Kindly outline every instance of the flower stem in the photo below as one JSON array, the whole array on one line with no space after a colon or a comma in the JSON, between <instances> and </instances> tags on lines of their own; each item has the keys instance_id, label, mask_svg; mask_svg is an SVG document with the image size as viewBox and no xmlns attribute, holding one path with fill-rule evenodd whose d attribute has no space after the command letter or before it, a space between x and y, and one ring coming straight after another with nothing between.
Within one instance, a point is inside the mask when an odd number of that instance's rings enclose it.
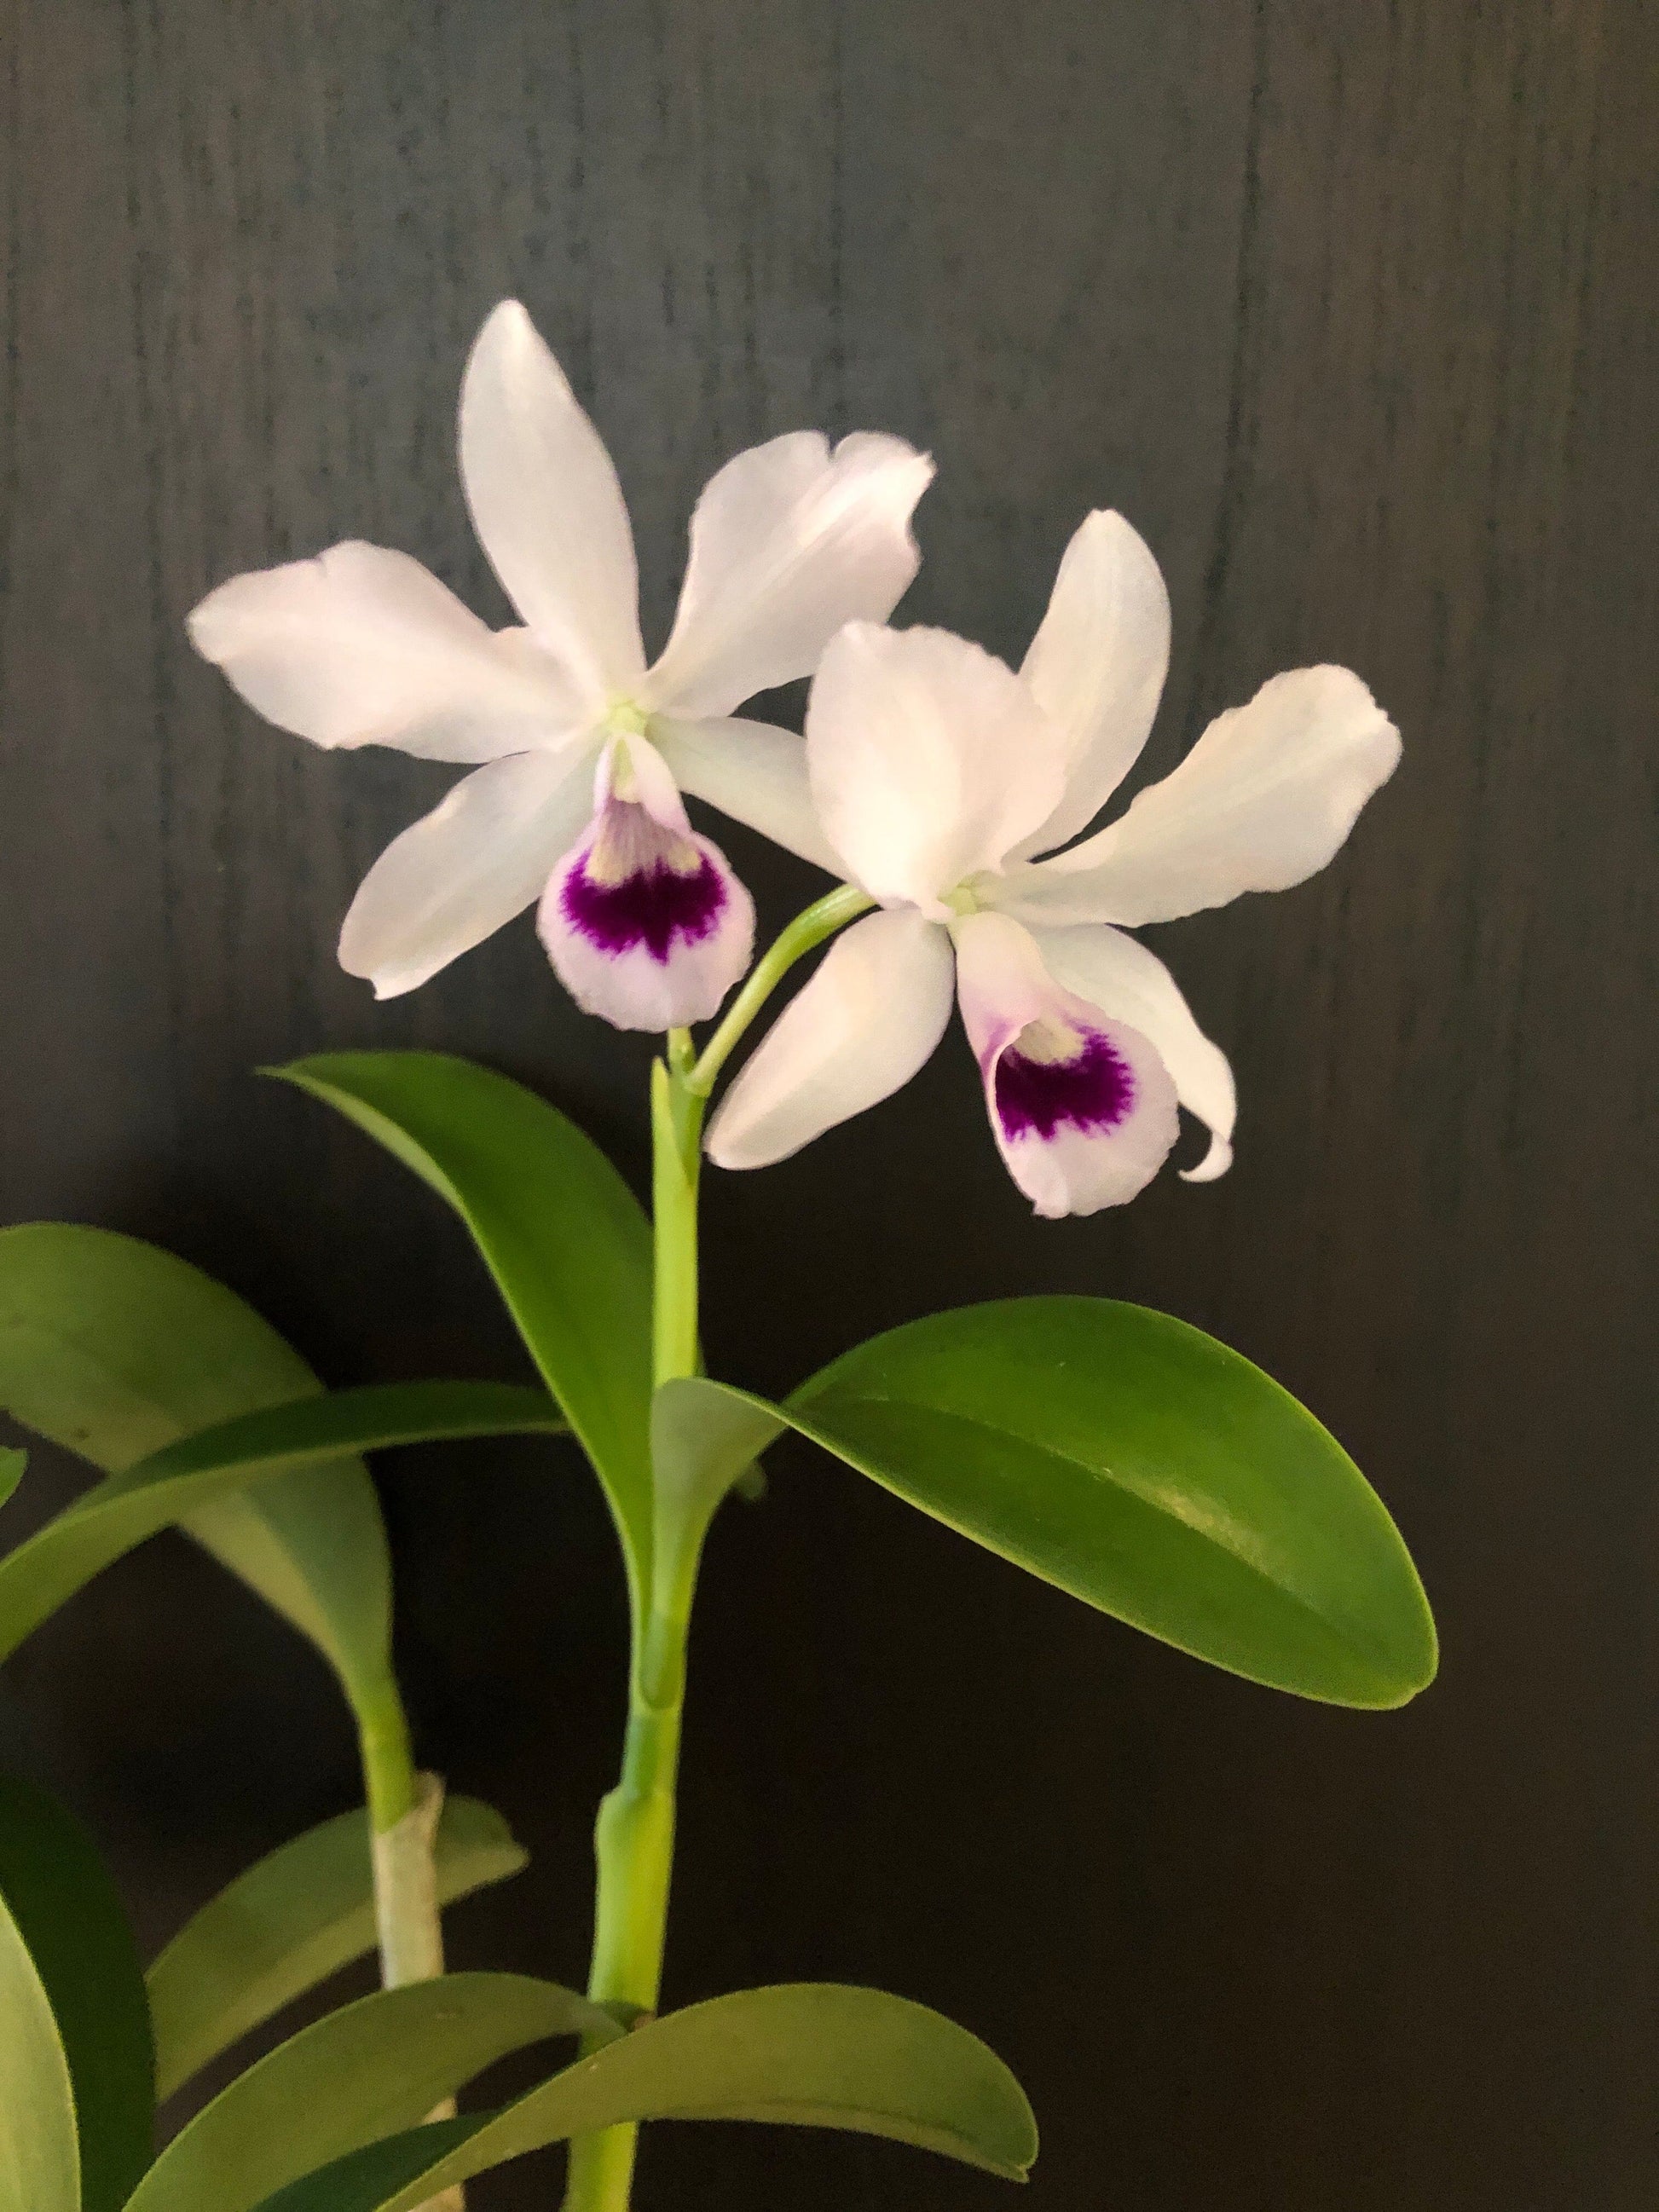
<instances>
[{"instance_id":1,"label":"flower stem","mask_svg":"<svg viewBox=\"0 0 1659 2212\"><path fill-rule=\"evenodd\" d=\"M652 1073L653 1182L655 1265L653 1304L653 1382L695 1375L698 1364L698 1283L697 1206L704 1096L693 1090L695 1071L687 1071L690 1041L683 1030L670 1033L670 1060L654 1062Z\"/></svg>"},{"instance_id":2,"label":"flower stem","mask_svg":"<svg viewBox=\"0 0 1659 2212\"><path fill-rule=\"evenodd\" d=\"M830 935L874 904L874 901L854 885L842 885L805 909L787 926L751 971L744 986L686 1078L687 1087L699 1100L708 1097L723 1065L788 969Z\"/></svg>"},{"instance_id":3,"label":"flower stem","mask_svg":"<svg viewBox=\"0 0 1659 2212\"><path fill-rule=\"evenodd\" d=\"M702 1531L676 1533L659 1520L655 1557L635 1623L621 1779L600 1806L595 1829L597 1887L589 1996L630 2021L654 2014L659 1997L672 1874L687 1638ZM702 1122L707 1101L722 1066L792 964L874 902L856 887L842 886L808 908L788 925L757 965L699 1058L684 1029L668 1033L665 1056L653 1066L651 1095L654 1258L652 1366L655 1385L696 1375L700 1366L697 1213ZM574 2141L563 2212L628 2212L637 2142L636 2127L619 2126Z\"/></svg>"},{"instance_id":4,"label":"flower stem","mask_svg":"<svg viewBox=\"0 0 1659 2212\"><path fill-rule=\"evenodd\" d=\"M589 1996L623 2015L635 2018L653 2014L659 1996L672 1863L676 1784L695 1563L678 1572L672 1562L658 1561L650 1579L652 1595L635 1636L621 1778L600 1806L595 1832L597 1889ZM690 1041L683 1031L670 1034L667 1059L653 1065L652 1085L654 1237L653 1376L657 1383L694 1375L699 1364L697 1204L703 1100L690 1087ZM627 2125L577 2139L571 2150L565 2212L627 2212L638 2130Z\"/></svg>"}]
</instances>

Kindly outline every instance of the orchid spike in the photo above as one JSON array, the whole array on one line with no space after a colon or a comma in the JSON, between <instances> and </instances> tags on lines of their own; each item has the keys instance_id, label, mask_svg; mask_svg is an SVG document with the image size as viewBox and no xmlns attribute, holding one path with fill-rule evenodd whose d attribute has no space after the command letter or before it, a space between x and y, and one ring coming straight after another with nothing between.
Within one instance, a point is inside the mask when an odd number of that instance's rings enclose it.
<instances>
[{"instance_id":1,"label":"orchid spike","mask_svg":"<svg viewBox=\"0 0 1659 2212\"><path fill-rule=\"evenodd\" d=\"M362 884L341 931L341 963L386 998L411 990L538 901L540 936L556 969L581 1006L621 1027L662 1030L708 1018L750 960L752 903L717 847L690 829L679 793L689 791L823 866L833 863L814 820L799 738L732 713L756 693L811 673L830 637L852 618L884 619L914 577L920 557L908 525L933 465L898 438L857 433L832 447L818 433L793 433L739 454L715 474L696 504L679 608L665 652L647 668L640 636L635 548L611 456L522 306L507 301L484 324L465 368L459 421L461 474L477 535L525 626L494 633L420 564L402 553L352 542L307 560L234 578L208 595L189 618L192 642L270 721L329 749L380 744L473 768L439 806L392 842Z\"/></svg>"},{"instance_id":2,"label":"orchid spike","mask_svg":"<svg viewBox=\"0 0 1659 2212\"><path fill-rule=\"evenodd\" d=\"M811 790L842 873L884 908L848 929L741 1071L711 1123L707 1148L717 1164L741 1170L777 1161L899 1089L927 1060L947 1025L953 988L979 1066L993 1133L1015 1182L1044 1217L1090 1212L1133 1198L1155 1175L1176 1140L1180 1105L1209 1127L1211 1146L1187 1180L1212 1180L1230 1165L1237 1100L1228 1060L1200 1029L1165 965L1124 929L1191 914L1250 891L1286 889L1326 866L1400 757L1400 736L1358 676L1334 665L1289 672L1211 724L1177 769L1081 844L1066 845L1097 817L1139 753L1153 720L1170 658L1170 604L1154 556L1123 517L1100 511L1086 518L1066 552L1048 611L1019 672L945 631L850 624L824 653L809 703L805 738Z\"/></svg>"}]
</instances>

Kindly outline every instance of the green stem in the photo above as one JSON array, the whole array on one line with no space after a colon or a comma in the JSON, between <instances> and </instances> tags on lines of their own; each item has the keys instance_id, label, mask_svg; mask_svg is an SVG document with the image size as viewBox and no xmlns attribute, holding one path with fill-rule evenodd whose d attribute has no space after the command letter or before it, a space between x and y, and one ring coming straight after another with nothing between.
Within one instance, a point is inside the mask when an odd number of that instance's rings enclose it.
<instances>
[{"instance_id":1,"label":"green stem","mask_svg":"<svg viewBox=\"0 0 1659 2212\"><path fill-rule=\"evenodd\" d=\"M437 1778L416 1772L409 1723L396 1683L388 1668L380 1681L352 1694L370 1819L372 1874L383 1987L389 1989L436 1978L444 1972L441 1922L434 1866L435 1838L444 1791ZM465 2212L464 2191L458 2185L428 2201L418 2212ZM454 2101L448 2099L427 2117L436 2119L453 2117Z\"/></svg>"},{"instance_id":2,"label":"green stem","mask_svg":"<svg viewBox=\"0 0 1659 2212\"><path fill-rule=\"evenodd\" d=\"M652 1071L653 1178L654 1254L653 1381L657 1383L696 1374L698 1364L698 1280L697 1212L703 1097L693 1091L689 1072L690 1039L683 1030L670 1033L671 1062L656 1061Z\"/></svg>"},{"instance_id":3,"label":"green stem","mask_svg":"<svg viewBox=\"0 0 1659 2212\"><path fill-rule=\"evenodd\" d=\"M600 1806L595 1832L597 1893L589 1994L595 2002L634 2019L655 2013L660 1989L673 1853L676 1783L695 1563L659 1561L651 1578L652 1594L634 1646L621 1778ZM677 1031L670 1036L668 1059L653 1066L652 1086L654 1241L653 1375L658 1382L694 1375L699 1364L696 1212L703 1103L689 1084L690 1038ZM571 2152L565 2212L627 2212L636 2147L637 2129L623 2126L576 2140Z\"/></svg>"},{"instance_id":4,"label":"green stem","mask_svg":"<svg viewBox=\"0 0 1659 2212\"><path fill-rule=\"evenodd\" d=\"M660 1991L672 1873L687 1637L703 1527L675 1532L659 1520L647 1601L635 1620L621 1779L600 1806L595 1832L597 1887L589 1996L622 2017L633 2020L654 2014ZM699 1058L685 1030L669 1032L665 1058L653 1064L651 1088L654 1261L653 1359L654 1384L695 1376L700 1367L697 1210L703 1114L720 1070L789 967L873 902L855 887L842 886L795 917L756 966ZM638 2130L626 2125L576 2139L571 2148L564 2212L628 2212Z\"/></svg>"},{"instance_id":5,"label":"green stem","mask_svg":"<svg viewBox=\"0 0 1659 2212\"><path fill-rule=\"evenodd\" d=\"M389 1674L373 1692L353 1698L371 1825L377 1834L387 1832L409 1813L416 1802L418 1790L409 1723L396 1686Z\"/></svg>"},{"instance_id":6,"label":"green stem","mask_svg":"<svg viewBox=\"0 0 1659 2212\"><path fill-rule=\"evenodd\" d=\"M416 1772L408 1723L395 1682L388 1671L383 1680L354 1698L370 1819L373 1881L383 1985L388 1988L434 1978L443 1972L442 1939L434 1871L435 1834L442 1802L442 1784L434 1777Z\"/></svg>"},{"instance_id":7,"label":"green stem","mask_svg":"<svg viewBox=\"0 0 1659 2212\"><path fill-rule=\"evenodd\" d=\"M780 981L793 963L848 922L872 906L875 902L855 886L843 884L808 907L787 926L752 971L686 1079L688 1089L700 1099L707 1099L725 1062Z\"/></svg>"}]
</instances>

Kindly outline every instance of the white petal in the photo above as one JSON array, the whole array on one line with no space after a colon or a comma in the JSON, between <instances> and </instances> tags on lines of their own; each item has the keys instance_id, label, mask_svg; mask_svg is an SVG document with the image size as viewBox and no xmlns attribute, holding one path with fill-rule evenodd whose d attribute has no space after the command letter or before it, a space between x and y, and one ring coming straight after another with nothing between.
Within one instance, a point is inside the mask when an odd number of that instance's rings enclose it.
<instances>
[{"instance_id":1,"label":"white petal","mask_svg":"<svg viewBox=\"0 0 1659 2212\"><path fill-rule=\"evenodd\" d=\"M424 757L475 763L562 740L583 719L582 702L560 668L509 635L495 635L430 573L406 554L348 541L314 558L236 576L205 597L187 620L192 644L267 720L326 748L386 744Z\"/></svg>"},{"instance_id":2,"label":"white petal","mask_svg":"<svg viewBox=\"0 0 1659 2212\"><path fill-rule=\"evenodd\" d=\"M943 919L942 896L979 871L996 868L1011 848L1048 818L1061 792L1064 772L1063 741L1019 678L985 650L944 630L920 628L897 632L862 622L842 629L826 651L809 701L806 731L811 788L819 819L854 879L878 899L909 901Z\"/></svg>"},{"instance_id":3,"label":"white petal","mask_svg":"<svg viewBox=\"0 0 1659 2212\"><path fill-rule=\"evenodd\" d=\"M1006 909L1050 922L1105 921L1133 926L1175 918L1226 902L1243 893L1291 888L1326 866L1344 842L1365 802L1391 775L1401 754L1399 733L1358 677L1340 667L1323 666L1287 672L1267 682L1249 704L1218 716L1171 775L1139 795L1121 818L1081 845L1011 879Z\"/></svg>"},{"instance_id":4,"label":"white petal","mask_svg":"<svg viewBox=\"0 0 1659 2212\"><path fill-rule=\"evenodd\" d=\"M1091 1002L1064 989L1048 974L1031 935L1000 915L981 912L956 926L958 994L965 1027L978 1060L994 1137L1014 1181L1044 1218L1089 1213L1132 1200L1154 1176L1176 1140L1179 1128L1176 1086L1153 1044L1138 1028L1103 1016Z\"/></svg>"},{"instance_id":5,"label":"white petal","mask_svg":"<svg viewBox=\"0 0 1659 2212\"><path fill-rule=\"evenodd\" d=\"M1210 1182L1225 1172L1232 1161L1231 1138L1236 1119L1236 1091L1231 1066L1223 1052L1201 1031L1167 966L1146 947L1116 930L1099 925L1032 932L1045 967L1060 985L1148 1038L1174 1080L1180 1104L1204 1121L1212 1134L1208 1153L1197 1166L1182 1172L1188 1182Z\"/></svg>"},{"instance_id":6,"label":"white petal","mask_svg":"<svg viewBox=\"0 0 1659 2212\"><path fill-rule=\"evenodd\" d=\"M538 911L538 931L556 972L580 1006L623 1029L660 1032L711 1018L752 957L755 922L753 902L716 846L691 831L671 773L654 747L631 737L610 747L599 781L599 802L588 833L550 877Z\"/></svg>"},{"instance_id":7,"label":"white petal","mask_svg":"<svg viewBox=\"0 0 1659 2212\"><path fill-rule=\"evenodd\" d=\"M1085 828L1103 806L1141 750L1151 729L1167 672L1170 642L1170 609L1163 577L1150 549L1121 514L1098 510L1085 519L1065 551L1047 612L1023 664L1022 672L1040 703L1064 732L1068 750L1068 779L1063 799L1027 849L1036 852L1061 845Z\"/></svg>"},{"instance_id":8,"label":"white petal","mask_svg":"<svg viewBox=\"0 0 1659 2212\"><path fill-rule=\"evenodd\" d=\"M653 716L650 732L682 787L830 873L840 876L842 866L818 822L810 788L805 742L799 735L770 725L735 718L676 721Z\"/></svg>"},{"instance_id":9,"label":"white petal","mask_svg":"<svg viewBox=\"0 0 1659 2212\"><path fill-rule=\"evenodd\" d=\"M592 816L592 752L584 746L564 757L525 754L485 765L459 782L438 807L392 842L365 878L342 927L339 957L347 972L372 980L378 997L389 998L413 989L537 900L555 866Z\"/></svg>"},{"instance_id":10,"label":"white petal","mask_svg":"<svg viewBox=\"0 0 1659 2212\"><path fill-rule=\"evenodd\" d=\"M706 1145L711 1159L727 1169L755 1169L789 1157L828 1129L878 1103L901 1088L927 1062L942 1036L950 1015L953 963L948 933L908 908L867 915L835 940L820 968L781 1015L734 1081L713 1119Z\"/></svg>"},{"instance_id":11,"label":"white petal","mask_svg":"<svg viewBox=\"0 0 1659 2212\"><path fill-rule=\"evenodd\" d=\"M885 620L914 578L921 558L909 526L913 510L933 475L933 463L897 437L856 433L831 449L821 433L787 434L738 455L710 479L693 514L688 566L672 633L647 684L646 701L667 714L686 717L724 716L756 693L811 674L836 630L852 619Z\"/></svg>"},{"instance_id":12,"label":"white petal","mask_svg":"<svg viewBox=\"0 0 1659 2212\"><path fill-rule=\"evenodd\" d=\"M636 558L625 503L607 450L522 305L511 300L498 306L484 324L467 362L459 406L460 466L476 534L507 594L539 641L567 666L592 705L636 690L645 665L638 624Z\"/></svg>"}]
</instances>

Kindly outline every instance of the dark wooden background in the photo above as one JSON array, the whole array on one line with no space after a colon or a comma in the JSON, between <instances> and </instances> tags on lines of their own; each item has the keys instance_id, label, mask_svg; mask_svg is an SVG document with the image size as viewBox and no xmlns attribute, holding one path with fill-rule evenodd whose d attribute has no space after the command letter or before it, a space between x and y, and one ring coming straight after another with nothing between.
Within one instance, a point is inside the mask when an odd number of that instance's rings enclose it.
<instances>
[{"instance_id":1,"label":"dark wooden background","mask_svg":"<svg viewBox=\"0 0 1659 2212\"><path fill-rule=\"evenodd\" d=\"M251 1067L324 1045L425 1043L475 1053L536 1081L641 1173L644 1054L573 1012L520 923L413 998L381 1010L333 963L338 920L368 861L448 777L392 756L327 759L262 726L186 649L184 612L224 575L356 534L412 550L500 617L454 479L453 412L466 343L498 296L525 297L610 438L636 517L649 626L666 620L695 491L733 449L800 424L896 429L939 456L910 612L1019 653L1084 508L1115 503L1145 531L1171 580L1177 644L1154 764L1280 666L1331 658L1361 670L1406 732L1406 763L1328 876L1157 935L1240 1077L1238 1167L1205 1190L1166 1179L1126 1214L1036 1224L995 1163L959 1038L902 1099L775 1172L710 1189L710 1356L728 1376L780 1387L857 1335L939 1304L1053 1286L1133 1296L1210 1327L1283 1376L1354 1449L1407 1531L1439 1610L1443 1679L1403 1714L1356 1717L1274 1699L1089 1616L803 1450L717 1531L696 1645L671 1999L792 1975L867 1978L939 2004L992 2039L1027 2081L1046 2132L1032 2202L1063 2212L1650 2212L1659 2196L1654 1461L1656 402L1659 13L1635 0L5 0L0 137L5 343L0 359L3 1216L89 1218L163 1240L252 1295L335 1381L520 1370L459 1228L395 1167ZM401 1572L400 1647L428 1759L506 1808L537 1853L531 1875L453 1917L457 1957L577 1977L585 1960L587 1823L616 1758L621 1601L603 1514L571 1465L527 1447L407 1456L384 1480ZM22 1651L0 1691L0 1753L59 1785L101 1829L152 1940L251 1856L349 1800L351 1747L318 1664L205 1560L167 1538L115 1570ZM756 2130L672 2129L648 2145L644 2208L991 2207L1002 2185L888 2146ZM728 842L776 921L813 879L739 833ZM552 2202L550 2162L479 2188L483 2208ZM42 1460L8 1516L21 1534L74 1480Z\"/></svg>"}]
</instances>

